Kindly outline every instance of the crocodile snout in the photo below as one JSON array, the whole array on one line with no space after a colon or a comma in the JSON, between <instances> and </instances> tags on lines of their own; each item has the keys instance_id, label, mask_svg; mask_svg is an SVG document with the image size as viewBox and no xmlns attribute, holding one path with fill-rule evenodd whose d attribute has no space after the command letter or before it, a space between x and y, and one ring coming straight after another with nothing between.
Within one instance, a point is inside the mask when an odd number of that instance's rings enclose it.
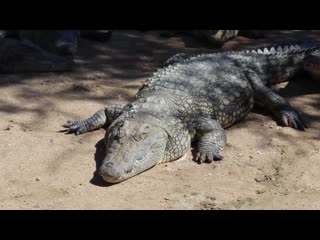
<instances>
[{"instance_id":1,"label":"crocodile snout","mask_svg":"<svg viewBox=\"0 0 320 240\"><path fill-rule=\"evenodd\" d=\"M123 177L124 173L124 172L121 167L118 166L111 162L107 162L100 166L99 172L100 176L107 182L111 183L115 183L120 182Z\"/></svg>"}]
</instances>

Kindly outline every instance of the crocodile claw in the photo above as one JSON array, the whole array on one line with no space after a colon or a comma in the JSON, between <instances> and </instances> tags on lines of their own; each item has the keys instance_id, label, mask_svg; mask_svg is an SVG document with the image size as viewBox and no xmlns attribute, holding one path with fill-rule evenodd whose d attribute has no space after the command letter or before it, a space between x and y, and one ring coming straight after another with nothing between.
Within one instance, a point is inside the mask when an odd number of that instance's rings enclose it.
<instances>
[{"instance_id":1,"label":"crocodile claw","mask_svg":"<svg viewBox=\"0 0 320 240\"><path fill-rule=\"evenodd\" d=\"M223 160L224 157L222 155L215 153L214 153L211 151L200 151L196 154L195 159L195 161L201 164L205 162L210 163L214 161L218 161Z\"/></svg>"},{"instance_id":2,"label":"crocodile claw","mask_svg":"<svg viewBox=\"0 0 320 240\"><path fill-rule=\"evenodd\" d=\"M81 121L67 121L66 123L61 126L68 129L66 133L69 134L75 133L75 135L79 135L86 132L87 131L85 127L86 126L82 124Z\"/></svg>"},{"instance_id":3,"label":"crocodile claw","mask_svg":"<svg viewBox=\"0 0 320 240\"><path fill-rule=\"evenodd\" d=\"M281 110L279 113L279 119L281 124L287 127L291 127L295 129L300 129L298 130L304 131L308 128L303 119L301 116L301 114L291 109L284 109L286 110Z\"/></svg>"}]
</instances>

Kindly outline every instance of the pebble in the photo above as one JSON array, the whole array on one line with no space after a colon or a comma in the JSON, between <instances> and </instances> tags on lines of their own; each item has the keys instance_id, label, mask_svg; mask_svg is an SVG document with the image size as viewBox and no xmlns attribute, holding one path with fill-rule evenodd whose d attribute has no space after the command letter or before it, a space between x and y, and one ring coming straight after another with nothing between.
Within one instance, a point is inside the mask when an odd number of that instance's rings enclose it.
<instances>
[{"instance_id":1,"label":"pebble","mask_svg":"<svg viewBox=\"0 0 320 240\"><path fill-rule=\"evenodd\" d=\"M40 181L40 178L35 178L36 181Z\"/></svg>"},{"instance_id":2,"label":"pebble","mask_svg":"<svg viewBox=\"0 0 320 240\"><path fill-rule=\"evenodd\" d=\"M264 189L262 190L257 190L256 193L258 194L262 194L266 192L266 190Z\"/></svg>"}]
</instances>

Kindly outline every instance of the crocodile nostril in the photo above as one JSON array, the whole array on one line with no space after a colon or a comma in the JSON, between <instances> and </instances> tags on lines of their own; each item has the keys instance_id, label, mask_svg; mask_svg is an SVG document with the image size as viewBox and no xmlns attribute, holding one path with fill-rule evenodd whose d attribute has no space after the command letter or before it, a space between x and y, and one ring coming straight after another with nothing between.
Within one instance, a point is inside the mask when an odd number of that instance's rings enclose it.
<instances>
[{"instance_id":1,"label":"crocodile nostril","mask_svg":"<svg viewBox=\"0 0 320 240\"><path fill-rule=\"evenodd\" d=\"M114 165L114 163L112 162L108 162L104 164L106 166L104 167L109 167Z\"/></svg>"}]
</instances>

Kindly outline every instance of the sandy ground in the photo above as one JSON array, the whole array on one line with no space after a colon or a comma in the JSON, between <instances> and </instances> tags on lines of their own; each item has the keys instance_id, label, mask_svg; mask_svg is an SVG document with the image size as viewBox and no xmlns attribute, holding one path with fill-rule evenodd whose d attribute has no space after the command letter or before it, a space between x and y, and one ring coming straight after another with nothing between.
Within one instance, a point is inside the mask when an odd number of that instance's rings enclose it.
<instances>
[{"instance_id":1,"label":"sandy ground","mask_svg":"<svg viewBox=\"0 0 320 240\"><path fill-rule=\"evenodd\" d=\"M252 113L243 121L227 130L228 143L224 152L225 161L199 165L192 161L191 149L184 160L160 165L120 184L107 186L95 173L104 156L103 129L80 136L66 135L60 132L60 125L69 120L85 118L104 106L116 103L126 103L132 98L145 79L164 61L175 53L182 52L209 52L220 50L209 47L204 43L187 36L164 38L159 37L159 32L115 31L109 43L98 43L82 40L77 58L77 67L74 72L62 74L42 74L2 75L0 81L0 134L1 138L0 151L0 209L206 209L320 209L320 83L306 78L300 78L295 81L278 86L279 93L287 98L293 106L304 113L304 117L310 128L305 132L277 126L269 114L258 110ZM225 45L224 49L239 49L250 48L272 42L294 39L313 39L320 40L320 31L269 31L265 39L253 40L242 37L238 37Z\"/></svg>"}]
</instances>

